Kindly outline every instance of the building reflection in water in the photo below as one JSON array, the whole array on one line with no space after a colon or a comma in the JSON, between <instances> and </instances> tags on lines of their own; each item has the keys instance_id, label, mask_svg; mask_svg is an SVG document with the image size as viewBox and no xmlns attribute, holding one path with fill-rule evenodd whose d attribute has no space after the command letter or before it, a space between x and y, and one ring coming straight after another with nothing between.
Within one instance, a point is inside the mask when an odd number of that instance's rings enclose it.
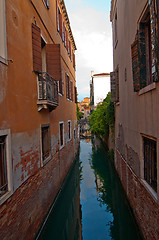
<instances>
[{"instance_id":1,"label":"building reflection in water","mask_svg":"<svg viewBox=\"0 0 159 240\"><path fill-rule=\"evenodd\" d=\"M75 163L71 172L60 195L47 220L46 223L39 234L38 240L82 240L82 232L81 217L82 217L80 201L80 195L79 174L80 176L79 167L79 159L76 159Z\"/></svg>"},{"instance_id":2,"label":"building reflection in water","mask_svg":"<svg viewBox=\"0 0 159 240\"><path fill-rule=\"evenodd\" d=\"M138 227L134 218L124 191L114 167L113 163L110 158L109 154L102 145L98 139L92 139L92 150L93 150L91 159L90 163L95 175L96 189L98 193L97 199L100 205L106 207L105 211L113 216L112 220L106 223L107 226L109 226L110 239L119 240L125 240L129 239L136 240L142 239L142 237Z\"/></svg>"}]
</instances>

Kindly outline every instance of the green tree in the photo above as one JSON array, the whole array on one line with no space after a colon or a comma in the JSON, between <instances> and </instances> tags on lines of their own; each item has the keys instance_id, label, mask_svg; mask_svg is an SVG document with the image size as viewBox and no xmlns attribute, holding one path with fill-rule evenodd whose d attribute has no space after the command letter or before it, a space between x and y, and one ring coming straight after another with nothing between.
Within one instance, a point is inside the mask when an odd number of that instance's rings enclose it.
<instances>
[{"instance_id":1,"label":"green tree","mask_svg":"<svg viewBox=\"0 0 159 240\"><path fill-rule=\"evenodd\" d=\"M80 111L78 106L78 102L76 105L77 111L77 120L79 120L83 117L83 113L81 112Z\"/></svg>"},{"instance_id":2,"label":"green tree","mask_svg":"<svg viewBox=\"0 0 159 240\"><path fill-rule=\"evenodd\" d=\"M115 103L111 102L111 94L110 91L107 95L107 96L102 103L98 104L96 110L94 110L89 119L90 127L91 130L95 135L100 136L106 138L109 136L109 131L111 128L111 131L114 135L114 124L115 120L114 113L114 104Z\"/></svg>"}]
</instances>

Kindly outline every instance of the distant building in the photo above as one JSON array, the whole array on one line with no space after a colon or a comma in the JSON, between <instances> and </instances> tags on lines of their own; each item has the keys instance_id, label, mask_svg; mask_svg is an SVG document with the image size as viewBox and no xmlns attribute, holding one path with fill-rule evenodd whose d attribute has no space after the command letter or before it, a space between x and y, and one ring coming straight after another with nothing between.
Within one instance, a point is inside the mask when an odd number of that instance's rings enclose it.
<instances>
[{"instance_id":1,"label":"distant building","mask_svg":"<svg viewBox=\"0 0 159 240\"><path fill-rule=\"evenodd\" d=\"M91 78L92 78L90 82L90 100L91 112L97 105L97 104L101 102L106 98L107 94L110 90L110 75L111 74L107 73L94 74L93 70L91 73Z\"/></svg>"},{"instance_id":2,"label":"distant building","mask_svg":"<svg viewBox=\"0 0 159 240\"><path fill-rule=\"evenodd\" d=\"M111 96L112 100L115 104L115 165L139 225L146 240L159 239L159 113L158 109L159 103L159 50L158 46L159 40L159 0L132 0L111 0L111 19L113 30L113 44L114 70L111 74Z\"/></svg>"},{"instance_id":3,"label":"distant building","mask_svg":"<svg viewBox=\"0 0 159 240\"><path fill-rule=\"evenodd\" d=\"M58 193L67 174L72 164L78 149L79 143L77 136L77 124L76 107L77 97L75 75L75 53L76 47L64 1L62 0L0 0L0 113L0 221L0 240L19 239L34 239L35 236Z\"/></svg>"},{"instance_id":4,"label":"distant building","mask_svg":"<svg viewBox=\"0 0 159 240\"><path fill-rule=\"evenodd\" d=\"M83 114L83 119L87 119L90 115L90 98L89 97L85 97L83 101L79 102L78 101L78 105L80 112L84 113Z\"/></svg>"}]
</instances>

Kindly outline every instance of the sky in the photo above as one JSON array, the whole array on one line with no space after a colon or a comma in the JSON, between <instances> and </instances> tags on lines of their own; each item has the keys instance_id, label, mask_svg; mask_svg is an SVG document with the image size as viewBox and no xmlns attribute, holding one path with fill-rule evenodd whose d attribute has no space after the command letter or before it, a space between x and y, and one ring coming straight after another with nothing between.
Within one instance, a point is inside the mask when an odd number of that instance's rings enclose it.
<instances>
[{"instance_id":1,"label":"sky","mask_svg":"<svg viewBox=\"0 0 159 240\"><path fill-rule=\"evenodd\" d=\"M76 56L76 77L78 93L78 101L82 101L84 97L90 97L90 89L89 85L91 78L91 71L93 70L96 75L96 73L111 72L113 69L112 44L112 32L110 20L110 8L111 0L65 0L65 3L69 18L72 31L75 41L77 47ZM110 81L108 77L106 80L108 84L107 89L111 88L110 87Z\"/></svg>"}]
</instances>

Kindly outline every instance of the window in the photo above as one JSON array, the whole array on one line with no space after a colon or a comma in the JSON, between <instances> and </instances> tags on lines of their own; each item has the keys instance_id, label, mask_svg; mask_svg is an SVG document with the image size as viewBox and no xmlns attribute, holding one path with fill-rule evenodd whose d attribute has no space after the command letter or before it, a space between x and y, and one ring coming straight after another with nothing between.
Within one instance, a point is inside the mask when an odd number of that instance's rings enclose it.
<instances>
[{"instance_id":1,"label":"window","mask_svg":"<svg viewBox=\"0 0 159 240\"><path fill-rule=\"evenodd\" d=\"M0 204L2 203L11 195L13 191L12 180L12 170L11 155L10 144L11 140L10 139L10 130L0 130Z\"/></svg>"},{"instance_id":2,"label":"window","mask_svg":"<svg viewBox=\"0 0 159 240\"><path fill-rule=\"evenodd\" d=\"M50 138L50 128L49 124L44 124L43 126L42 124L41 131L42 149L42 163L44 164L48 161L50 160L51 156Z\"/></svg>"},{"instance_id":3,"label":"window","mask_svg":"<svg viewBox=\"0 0 159 240\"><path fill-rule=\"evenodd\" d=\"M60 17L60 11L58 7L58 3L57 5L57 30L59 33L60 29L60 20L59 15Z\"/></svg>"},{"instance_id":4,"label":"window","mask_svg":"<svg viewBox=\"0 0 159 240\"><path fill-rule=\"evenodd\" d=\"M134 43L131 45L132 55L132 61L133 79L134 91L136 92L145 87L153 82L152 73L152 42L151 35L153 31L151 31L151 26L150 11L149 7L148 7L143 15L143 16L139 24L139 29L136 35Z\"/></svg>"},{"instance_id":5,"label":"window","mask_svg":"<svg viewBox=\"0 0 159 240\"><path fill-rule=\"evenodd\" d=\"M46 44L44 40L43 39L42 37L41 40L41 49L42 63L42 72L46 72Z\"/></svg>"},{"instance_id":6,"label":"window","mask_svg":"<svg viewBox=\"0 0 159 240\"><path fill-rule=\"evenodd\" d=\"M59 139L60 145L60 149L64 147L64 122L60 122L59 125Z\"/></svg>"},{"instance_id":7,"label":"window","mask_svg":"<svg viewBox=\"0 0 159 240\"><path fill-rule=\"evenodd\" d=\"M43 0L43 2L44 2L46 7L49 9L49 0Z\"/></svg>"},{"instance_id":8,"label":"window","mask_svg":"<svg viewBox=\"0 0 159 240\"><path fill-rule=\"evenodd\" d=\"M119 66L117 66L115 71L110 73L111 89L111 101L114 102L119 102Z\"/></svg>"},{"instance_id":9,"label":"window","mask_svg":"<svg viewBox=\"0 0 159 240\"><path fill-rule=\"evenodd\" d=\"M70 141L71 137L71 121L69 119L68 124L68 138Z\"/></svg>"},{"instance_id":10,"label":"window","mask_svg":"<svg viewBox=\"0 0 159 240\"><path fill-rule=\"evenodd\" d=\"M6 31L6 24L5 9L5 0L1 0L0 3L0 24L1 22L0 27L0 62L2 62L6 64L7 64L7 46Z\"/></svg>"},{"instance_id":11,"label":"window","mask_svg":"<svg viewBox=\"0 0 159 240\"><path fill-rule=\"evenodd\" d=\"M151 187L157 192L157 158L156 145L156 141L153 140L145 137L143 137L144 153L144 178Z\"/></svg>"}]
</instances>

